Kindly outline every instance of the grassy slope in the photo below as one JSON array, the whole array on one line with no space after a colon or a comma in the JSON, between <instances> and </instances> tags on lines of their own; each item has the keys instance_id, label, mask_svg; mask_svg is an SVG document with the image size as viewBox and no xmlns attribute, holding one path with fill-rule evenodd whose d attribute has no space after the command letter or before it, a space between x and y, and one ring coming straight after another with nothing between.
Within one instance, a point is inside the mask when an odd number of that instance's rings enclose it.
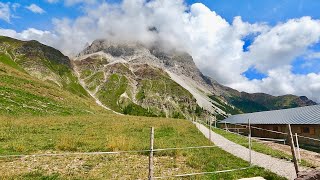
<instances>
[{"instance_id":1,"label":"grassy slope","mask_svg":"<svg viewBox=\"0 0 320 180\"><path fill-rule=\"evenodd\" d=\"M36 41L22 41L14 39L8 37L0 36L0 62L9 66L15 69L26 73L31 74L39 79L47 80L52 83L63 87L63 89L68 91L81 97L89 97L88 93L84 89L79 83L77 77L73 73L71 69L70 64L68 57L64 56L61 52L51 47L42 44Z\"/></svg>"},{"instance_id":2,"label":"grassy slope","mask_svg":"<svg viewBox=\"0 0 320 180\"><path fill-rule=\"evenodd\" d=\"M0 154L28 154L46 152L71 152L132 150L143 149L148 149L149 143L149 136L150 126L155 126L155 148L179 147L209 145L211 144L191 123L185 120L124 116L107 114L96 116L84 116L26 117L16 118L0 117ZM57 157L33 157L21 159L10 158L8 159L0 159L1 173L3 178L10 176L13 178L33 179L40 178L63 179L67 178L72 179L89 179L89 177L95 179L125 178L130 179L145 178L147 175L147 163L148 155L139 153L141 154L127 154L122 156L112 155L97 156ZM248 166L248 163L229 154L218 148L211 149L191 150L179 150L156 153L155 176L163 175L187 173L194 172L222 170ZM235 179L243 177L262 176L268 179L281 179L281 178L260 168L254 167L252 169L227 173L223 173L214 175L196 176L195 179ZM35 171L30 173L28 167ZM20 171L16 171L17 167Z\"/></svg>"},{"instance_id":3,"label":"grassy slope","mask_svg":"<svg viewBox=\"0 0 320 180\"><path fill-rule=\"evenodd\" d=\"M270 109L254 101L251 101L251 100L238 97L233 97L229 99L229 103L230 103L234 106L241 110L242 112L247 113L258 112L263 111L267 111Z\"/></svg>"},{"instance_id":4,"label":"grassy slope","mask_svg":"<svg viewBox=\"0 0 320 180\"><path fill-rule=\"evenodd\" d=\"M95 113L99 111L104 111L96 105L94 101L88 98L78 96L70 93L50 83L47 83L34 78L22 72L4 64L0 62L0 114L15 115L48 115L52 114L65 115L71 114L73 115L78 114L82 114Z\"/></svg>"}]
</instances>

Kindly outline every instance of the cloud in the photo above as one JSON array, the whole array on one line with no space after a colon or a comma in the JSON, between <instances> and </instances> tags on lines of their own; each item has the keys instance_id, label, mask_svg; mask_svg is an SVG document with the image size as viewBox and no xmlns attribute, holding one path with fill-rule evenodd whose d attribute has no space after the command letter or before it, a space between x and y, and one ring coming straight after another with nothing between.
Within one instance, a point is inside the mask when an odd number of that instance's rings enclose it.
<instances>
[{"instance_id":1,"label":"cloud","mask_svg":"<svg viewBox=\"0 0 320 180\"><path fill-rule=\"evenodd\" d=\"M65 4L69 6L81 3L89 4L93 4L97 2L97 0L65 0Z\"/></svg>"},{"instance_id":2,"label":"cloud","mask_svg":"<svg viewBox=\"0 0 320 180\"><path fill-rule=\"evenodd\" d=\"M34 39L57 48L69 55L73 55L82 50L86 43L91 43L94 39L104 38L119 41L139 41L147 45L155 41L161 42L168 48L173 48L186 51L192 55L196 64L203 73L212 77L222 84L241 90L252 92L264 92L279 95L291 93L299 95L306 95L320 102L320 71L303 75L293 74L291 64L296 57L305 56L313 45L319 42L320 34L320 21L309 17L304 17L293 19L271 26L264 23L251 23L245 22L239 17L235 17L233 22L229 23L222 17L201 3L197 3L187 6L183 0L125 0L120 3L111 3L94 1L89 5L83 5L84 15L73 20L65 18L53 20L54 28L50 31L42 31L31 28L21 32L13 32L9 30L0 29L0 34L5 32L17 38ZM261 80L249 80L242 74L251 67L254 67L268 76ZM243 50L244 43L243 39L248 36L254 36L252 44L248 47L248 51ZM65 4L83 3L83 0L64 0ZM150 28L156 28L157 32L149 31Z\"/></svg>"},{"instance_id":3,"label":"cloud","mask_svg":"<svg viewBox=\"0 0 320 180\"><path fill-rule=\"evenodd\" d=\"M49 3L56 3L60 0L45 0Z\"/></svg>"},{"instance_id":4,"label":"cloud","mask_svg":"<svg viewBox=\"0 0 320 180\"><path fill-rule=\"evenodd\" d=\"M45 13L45 12L42 8L35 4L30 4L32 5L26 6L27 9L34 13L41 14Z\"/></svg>"},{"instance_id":5,"label":"cloud","mask_svg":"<svg viewBox=\"0 0 320 180\"><path fill-rule=\"evenodd\" d=\"M310 59L320 59L320 52L311 52L305 56L307 57L305 58Z\"/></svg>"},{"instance_id":6,"label":"cloud","mask_svg":"<svg viewBox=\"0 0 320 180\"><path fill-rule=\"evenodd\" d=\"M66 6L70 6L83 3L84 4L94 4L98 2L98 0L61 0L62 1L64 1L64 3ZM55 3L59 2L60 0L45 0L49 3Z\"/></svg>"},{"instance_id":7,"label":"cloud","mask_svg":"<svg viewBox=\"0 0 320 180\"><path fill-rule=\"evenodd\" d=\"M38 40L38 41L43 43L57 48L58 46L59 37L56 36L56 35L49 31L44 31L32 28L30 28L21 32L17 32L14 30L8 29L4 29L0 28L0 33L1 35L10 37L22 40Z\"/></svg>"},{"instance_id":8,"label":"cloud","mask_svg":"<svg viewBox=\"0 0 320 180\"><path fill-rule=\"evenodd\" d=\"M9 23L10 23L11 14L10 9L10 3L4 3L0 2L0 19L1 19Z\"/></svg>"},{"instance_id":9,"label":"cloud","mask_svg":"<svg viewBox=\"0 0 320 180\"><path fill-rule=\"evenodd\" d=\"M297 74L293 74L291 71L292 66L284 66L286 67L281 67L274 69L268 71L268 77L261 80L257 80L237 82L231 84L234 88L243 90L244 91L253 93L254 92L263 92L275 95L293 94L301 96L306 96L312 99L317 102L320 102L320 73L310 73L305 75Z\"/></svg>"},{"instance_id":10,"label":"cloud","mask_svg":"<svg viewBox=\"0 0 320 180\"><path fill-rule=\"evenodd\" d=\"M22 6L18 3L13 3L11 7L12 7L13 11L15 11L20 7Z\"/></svg>"},{"instance_id":11,"label":"cloud","mask_svg":"<svg viewBox=\"0 0 320 180\"><path fill-rule=\"evenodd\" d=\"M271 29L267 32L262 34L256 38L252 45L249 48L250 50L245 58L252 62L260 71L265 72L271 69L281 66L288 65L297 57L304 54L307 50L309 46L311 46L315 43L319 42L320 34L320 20L314 20L309 17L303 17L298 19L292 19L285 23L277 25Z\"/></svg>"}]
</instances>

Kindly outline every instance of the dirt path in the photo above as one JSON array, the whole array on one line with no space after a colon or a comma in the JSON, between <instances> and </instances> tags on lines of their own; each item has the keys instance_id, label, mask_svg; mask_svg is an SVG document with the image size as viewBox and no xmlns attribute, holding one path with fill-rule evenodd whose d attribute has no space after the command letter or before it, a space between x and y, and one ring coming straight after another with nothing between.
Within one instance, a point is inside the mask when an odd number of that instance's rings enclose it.
<instances>
[{"instance_id":1,"label":"dirt path","mask_svg":"<svg viewBox=\"0 0 320 180\"><path fill-rule=\"evenodd\" d=\"M252 151L252 164L270 170L270 171L279 175L287 178L291 180L292 179L296 178L296 176L294 166L291 162L280 159L275 158L255 151ZM216 144L215 145L219 146L224 150L244 160L249 161L249 149L240 145L237 144L227 139L222 136L211 131L211 141ZM209 138L209 129L203 125L198 123L195 123L197 127L205 136L205 137Z\"/></svg>"}]
</instances>

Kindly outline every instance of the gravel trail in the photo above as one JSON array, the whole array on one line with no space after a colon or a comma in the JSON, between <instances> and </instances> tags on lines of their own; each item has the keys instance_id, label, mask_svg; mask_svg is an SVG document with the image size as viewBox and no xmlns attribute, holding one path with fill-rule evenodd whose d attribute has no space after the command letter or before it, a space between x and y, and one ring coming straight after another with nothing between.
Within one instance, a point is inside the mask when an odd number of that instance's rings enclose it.
<instances>
[{"instance_id":1,"label":"gravel trail","mask_svg":"<svg viewBox=\"0 0 320 180\"><path fill-rule=\"evenodd\" d=\"M293 163L288 161L272 157L252 150L252 164L270 170L270 171L279 175L287 178L291 180L297 177L296 176L296 175ZM211 131L211 141L224 150L246 161L249 161L249 149L243 146L237 144L227 139L222 136ZM205 136L205 137L209 138L209 129L203 125L198 123L195 123L197 127Z\"/></svg>"}]
</instances>

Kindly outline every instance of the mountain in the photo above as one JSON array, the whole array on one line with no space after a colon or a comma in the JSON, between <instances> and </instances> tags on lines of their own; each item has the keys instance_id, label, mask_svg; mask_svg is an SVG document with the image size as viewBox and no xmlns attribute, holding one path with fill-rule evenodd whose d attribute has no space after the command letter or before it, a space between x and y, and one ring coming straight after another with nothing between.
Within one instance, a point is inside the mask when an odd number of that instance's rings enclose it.
<instances>
[{"instance_id":1,"label":"mountain","mask_svg":"<svg viewBox=\"0 0 320 180\"><path fill-rule=\"evenodd\" d=\"M96 105L79 83L71 68L70 59L57 50L34 41L21 41L6 37L0 37L0 114L15 115L54 115L83 114L94 113L103 109Z\"/></svg>"},{"instance_id":2,"label":"mountain","mask_svg":"<svg viewBox=\"0 0 320 180\"><path fill-rule=\"evenodd\" d=\"M260 93L251 94L238 91L220 84L213 79L202 74L189 54L174 49L168 50L156 43L148 46L138 43L123 43L104 40L96 40L71 60L59 51L36 41L21 41L6 37L0 37L0 85L1 90L0 99L2 103L0 107L0 112L10 114L46 114L61 114L94 113L103 109L96 104L117 113L144 116L155 116L181 118L190 118L198 117L205 118L212 115L219 119L223 119L231 114L269 110L311 105L316 104L306 97L300 97L292 95L276 96Z\"/></svg>"},{"instance_id":3,"label":"mountain","mask_svg":"<svg viewBox=\"0 0 320 180\"><path fill-rule=\"evenodd\" d=\"M210 99L206 96L204 92L200 95L196 94L197 89L191 90L180 77L181 75L186 78L195 79L201 84L206 85L202 78L197 75L201 73L196 67L191 56L185 53L176 51L168 52L161 51L157 46L149 48L137 43L113 43L103 40L97 40L79 54L73 61L76 72L78 72L80 80L88 91L92 95L108 107L117 112L134 115L159 116L179 118L191 118L195 115L202 116L209 114L214 113ZM226 114L222 110L220 114ZM197 70L195 73L193 69Z\"/></svg>"},{"instance_id":4,"label":"mountain","mask_svg":"<svg viewBox=\"0 0 320 180\"><path fill-rule=\"evenodd\" d=\"M147 47L138 43L125 43L113 42L105 40L96 40L89 46L82 51L74 60L75 66L81 75L80 78L92 95L96 97L106 105L119 112L131 114L134 112L127 111L127 107L135 106L134 107L146 110L154 115L172 117L176 112L186 117L191 117L195 112L188 111L188 109L200 109L207 113L215 115L217 118L222 119L230 114L234 114L279 109L317 104L305 97L300 97L292 95L278 96L278 97L260 93L251 94L238 91L220 84L213 79L209 77L204 76L196 66L192 58L189 54L175 50L164 50L160 45L156 44ZM123 88L116 94L112 94L111 90L114 86ZM177 91L167 91L167 89L177 89ZM167 101L172 98L175 101ZM97 82L96 77L100 77ZM172 87L174 83L176 87Z\"/></svg>"},{"instance_id":5,"label":"mountain","mask_svg":"<svg viewBox=\"0 0 320 180\"><path fill-rule=\"evenodd\" d=\"M296 96L291 94L279 96L273 96L268 94L262 93L251 93L241 92L236 90L229 87L224 86L216 82L212 81L214 86L218 89L219 95L218 96L222 98L230 104L231 104L244 113L249 113L254 112L274 110L284 109L298 107L308 106L312 105L316 105L317 103L309 99L305 96Z\"/></svg>"}]
</instances>

